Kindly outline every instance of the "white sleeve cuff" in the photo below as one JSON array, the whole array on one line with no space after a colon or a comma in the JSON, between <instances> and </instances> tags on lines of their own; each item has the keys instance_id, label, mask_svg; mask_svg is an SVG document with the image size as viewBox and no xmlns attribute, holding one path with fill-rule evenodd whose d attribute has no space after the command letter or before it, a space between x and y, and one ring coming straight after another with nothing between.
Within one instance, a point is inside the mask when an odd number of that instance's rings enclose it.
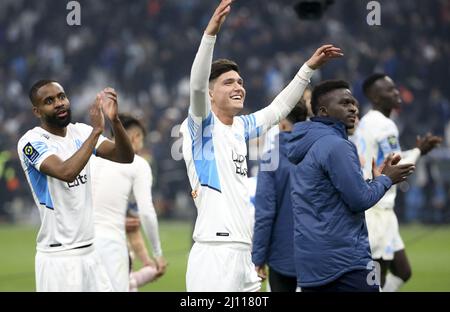
<instances>
[{"instance_id":1,"label":"white sleeve cuff","mask_svg":"<svg viewBox=\"0 0 450 312\"><path fill-rule=\"evenodd\" d=\"M216 41L217 36L212 36L205 33L204 33L202 38L202 42L203 41L206 43L214 44Z\"/></svg>"},{"instance_id":2,"label":"white sleeve cuff","mask_svg":"<svg viewBox=\"0 0 450 312\"><path fill-rule=\"evenodd\" d=\"M153 251L153 256L155 257L159 257L163 256L163 254L162 250L158 250L160 251Z\"/></svg>"},{"instance_id":3,"label":"white sleeve cuff","mask_svg":"<svg viewBox=\"0 0 450 312\"><path fill-rule=\"evenodd\" d=\"M35 168L39 171L42 164L47 158L53 155L54 155L58 156L53 152L49 151L47 151L41 155L39 159L35 165Z\"/></svg>"},{"instance_id":4,"label":"white sleeve cuff","mask_svg":"<svg viewBox=\"0 0 450 312\"><path fill-rule=\"evenodd\" d=\"M312 69L305 63L300 69L297 74L296 76L303 80L307 81L309 83L311 78L313 75L315 71L315 70Z\"/></svg>"},{"instance_id":5,"label":"white sleeve cuff","mask_svg":"<svg viewBox=\"0 0 450 312\"><path fill-rule=\"evenodd\" d=\"M402 160L401 158L400 164L402 164L411 163L416 164L421 155L421 153L420 149L416 147L410 150L402 152L401 154Z\"/></svg>"}]
</instances>

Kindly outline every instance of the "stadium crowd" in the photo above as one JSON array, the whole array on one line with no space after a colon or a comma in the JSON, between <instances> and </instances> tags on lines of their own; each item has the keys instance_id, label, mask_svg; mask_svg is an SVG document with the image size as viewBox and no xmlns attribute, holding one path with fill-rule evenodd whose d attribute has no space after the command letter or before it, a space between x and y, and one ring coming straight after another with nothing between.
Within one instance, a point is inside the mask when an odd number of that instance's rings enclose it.
<instances>
[{"instance_id":1,"label":"stadium crowd","mask_svg":"<svg viewBox=\"0 0 450 312\"><path fill-rule=\"evenodd\" d=\"M36 80L44 78L57 79L65 86L72 105L73 120L88 122L86 112L97 92L109 84L118 91L121 111L131 113L144 121L148 134L146 138L147 155L154 172L154 199L156 208L162 217L188 217L193 215L194 209L183 160L173 160L172 149L179 136L177 127L186 116L189 103L189 72L200 37L198 30L204 28L216 3L208 0L137 0L130 2L117 0L81 1L81 26L67 26L66 2L53 0L36 1L16 0L1 0L0 5L0 166L0 222L19 221L20 216L29 216L31 212L37 213L19 163L16 148L19 137L37 121L30 113L31 106L27 91ZM224 56L238 61L245 76L250 78L245 83L247 91L246 110L253 111L268 104L293 76L303 61L319 44L329 42L339 45L345 52L345 58L324 68L313 82L331 78L345 79L353 83L353 93L360 103L362 115L369 109L360 87L364 78L375 71L388 73L398 84L405 104L396 118L405 150L414 146L416 135L429 131L446 138L442 148L432 153L420 163L414 177L400 187L400 221L450 222L450 181L448 171L450 167L450 91L448 87L450 44L448 37L450 29L450 2L445 0L421 1L380 1L382 9L381 27L366 25L366 1L340 0L330 7L321 20L300 21L292 8L292 1L267 1L249 0L237 3L217 44L217 58Z\"/></svg>"}]
</instances>

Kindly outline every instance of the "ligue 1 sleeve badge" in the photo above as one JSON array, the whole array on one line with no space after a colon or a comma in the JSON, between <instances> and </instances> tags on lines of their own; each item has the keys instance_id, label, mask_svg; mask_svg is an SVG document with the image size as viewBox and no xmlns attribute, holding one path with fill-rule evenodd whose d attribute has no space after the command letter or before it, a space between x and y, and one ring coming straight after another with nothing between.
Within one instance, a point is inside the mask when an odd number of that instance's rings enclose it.
<instances>
[{"instance_id":1,"label":"ligue 1 sleeve badge","mask_svg":"<svg viewBox=\"0 0 450 312\"><path fill-rule=\"evenodd\" d=\"M32 162L34 162L40 154L39 153L31 144L32 143L28 143L24 146L23 151L24 155Z\"/></svg>"}]
</instances>

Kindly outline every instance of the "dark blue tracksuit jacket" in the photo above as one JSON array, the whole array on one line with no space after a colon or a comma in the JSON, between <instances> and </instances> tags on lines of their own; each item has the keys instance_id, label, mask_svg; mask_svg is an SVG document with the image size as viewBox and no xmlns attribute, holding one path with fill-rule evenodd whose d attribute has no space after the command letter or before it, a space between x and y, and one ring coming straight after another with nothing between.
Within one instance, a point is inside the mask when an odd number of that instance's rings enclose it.
<instances>
[{"instance_id":1,"label":"dark blue tracksuit jacket","mask_svg":"<svg viewBox=\"0 0 450 312\"><path fill-rule=\"evenodd\" d=\"M287 158L287 143L290 133L286 132L280 133L278 143L274 150L276 154L268 153L274 156L279 156L278 161L278 167L270 171L259 171L257 179L257 186L255 198L255 221L252 256L253 263L258 266L264 264L268 264L270 268L281 274L292 277L296 277L294 262L293 231L293 217L292 210L289 174L294 165L289 162ZM273 158L263 157L268 160L262 162L266 164L274 163Z\"/></svg>"},{"instance_id":2,"label":"dark blue tracksuit jacket","mask_svg":"<svg viewBox=\"0 0 450 312\"><path fill-rule=\"evenodd\" d=\"M356 148L348 139L344 124L331 118L315 117L309 121L296 124L288 144L288 158L296 166L291 173L291 185L294 220L294 249L297 278L300 287L314 287L328 284L347 272L366 268L371 259L370 250L364 212L380 200L392 184L391 178L383 175L371 181L365 181L362 174Z\"/></svg>"}]
</instances>

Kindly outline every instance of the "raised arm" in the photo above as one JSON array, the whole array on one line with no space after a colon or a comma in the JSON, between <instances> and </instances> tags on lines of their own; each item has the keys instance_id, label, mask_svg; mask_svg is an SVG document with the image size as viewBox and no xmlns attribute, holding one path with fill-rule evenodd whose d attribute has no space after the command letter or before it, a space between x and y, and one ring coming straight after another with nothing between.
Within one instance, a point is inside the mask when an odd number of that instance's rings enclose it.
<instances>
[{"instance_id":1,"label":"raised arm","mask_svg":"<svg viewBox=\"0 0 450 312\"><path fill-rule=\"evenodd\" d=\"M340 49L330 44L321 46L300 69L293 79L277 96L270 105L248 116L240 116L249 132L249 138L253 137L256 129L262 127L261 131L256 131L260 134L277 124L288 115L301 98L315 70L319 68L331 59L342 57L343 53Z\"/></svg>"},{"instance_id":2,"label":"raised arm","mask_svg":"<svg viewBox=\"0 0 450 312\"><path fill-rule=\"evenodd\" d=\"M216 40L216 36L230 11L232 0L222 0L212 16L204 32L199 49L194 60L191 70L190 81L190 100L189 115L203 119L204 119L208 116L211 106L209 96L209 79L213 57L214 45Z\"/></svg>"},{"instance_id":3,"label":"raised arm","mask_svg":"<svg viewBox=\"0 0 450 312\"><path fill-rule=\"evenodd\" d=\"M98 94L94 103L90 109L91 124L93 128L91 133L85 142L81 145L80 149L71 156L71 157L64 161L56 155L51 155L44 160L43 161L38 169L43 173L47 175L66 182L73 182L86 165L94 150L100 136L104 129L104 117L101 108L101 95Z\"/></svg>"},{"instance_id":4,"label":"raised arm","mask_svg":"<svg viewBox=\"0 0 450 312\"><path fill-rule=\"evenodd\" d=\"M428 154L432 150L438 146L442 141L442 137L435 136L428 132L425 137L417 136L416 141L416 148L409 150L401 152L402 158L401 163L416 163L420 157L420 156Z\"/></svg>"},{"instance_id":5,"label":"raised arm","mask_svg":"<svg viewBox=\"0 0 450 312\"><path fill-rule=\"evenodd\" d=\"M116 162L123 163L131 163L134 158L134 152L129 138L118 116L118 106L117 95L114 89L110 88L105 88L101 94L101 100L103 110L111 122L113 131L114 133L115 141L113 142L106 140L97 148L97 156Z\"/></svg>"}]
</instances>

